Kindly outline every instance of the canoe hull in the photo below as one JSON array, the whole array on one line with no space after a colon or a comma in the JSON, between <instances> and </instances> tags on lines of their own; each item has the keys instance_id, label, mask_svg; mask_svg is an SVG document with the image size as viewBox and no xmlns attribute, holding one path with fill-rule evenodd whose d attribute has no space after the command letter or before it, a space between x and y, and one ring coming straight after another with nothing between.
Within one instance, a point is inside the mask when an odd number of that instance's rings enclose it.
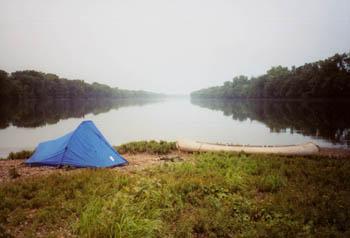
<instances>
[{"instance_id":1,"label":"canoe hull","mask_svg":"<svg viewBox=\"0 0 350 238\"><path fill-rule=\"evenodd\" d=\"M177 148L181 151L192 152L218 152L222 151L227 152L244 152L250 154L258 153L263 154L268 154L291 155L313 155L318 153L320 149L318 145L312 142L307 143L303 144L283 146L237 146L233 145L213 144L209 143L201 142L185 139L179 139L176 143Z\"/></svg>"}]
</instances>

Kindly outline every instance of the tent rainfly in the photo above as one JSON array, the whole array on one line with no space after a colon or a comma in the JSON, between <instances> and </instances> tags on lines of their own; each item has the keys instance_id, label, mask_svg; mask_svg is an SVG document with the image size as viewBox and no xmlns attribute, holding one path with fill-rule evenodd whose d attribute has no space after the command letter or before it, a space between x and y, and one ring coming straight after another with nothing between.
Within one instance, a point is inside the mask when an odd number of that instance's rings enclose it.
<instances>
[{"instance_id":1,"label":"tent rainfly","mask_svg":"<svg viewBox=\"0 0 350 238\"><path fill-rule=\"evenodd\" d=\"M75 130L68 134L55 140L51 140L46 142L40 143L35 152L25 163L26 165L41 166L60 166L89 167L111 167L128 163L108 142L96 127L92 121L83 121Z\"/></svg>"}]
</instances>

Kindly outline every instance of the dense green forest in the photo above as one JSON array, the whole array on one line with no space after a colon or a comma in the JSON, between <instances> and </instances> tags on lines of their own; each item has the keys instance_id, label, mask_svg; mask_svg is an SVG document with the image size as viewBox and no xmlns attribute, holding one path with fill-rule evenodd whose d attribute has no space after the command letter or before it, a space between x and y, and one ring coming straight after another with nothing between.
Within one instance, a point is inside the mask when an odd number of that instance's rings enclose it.
<instances>
[{"instance_id":1,"label":"dense green forest","mask_svg":"<svg viewBox=\"0 0 350 238\"><path fill-rule=\"evenodd\" d=\"M330 58L312 63L308 63L299 67L294 66L290 69L281 66L273 67L265 74L258 77L251 77L249 80L247 76L242 76L234 77L232 81L225 82L223 86L213 87L196 91L190 94L193 97L220 98L350 98L350 53L336 54Z\"/></svg>"},{"instance_id":2,"label":"dense green forest","mask_svg":"<svg viewBox=\"0 0 350 238\"><path fill-rule=\"evenodd\" d=\"M163 95L144 91L123 90L118 88L112 88L106 85L97 83L96 82L91 84L86 83L82 80L70 80L58 77L57 75L34 71L33 70L17 71L10 74L0 69L0 99L31 99L35 98L39 99L48 98L71 98L69 99L78 98L119 98L142 97L158 97Z\"/></svg>"},{"instance_id":3,"label":"dense green forest","mask_svg":"<svg viewBox=\"0 0 350 238\"><path fill-rule=\"evenodd\" d=\"M338 100L335 102L332 100L296 100L268 99L258 100L250 99L248 100L244 99L230 100L209 98L211 99L192 98L191 102L196 105L213 110L223 111L224 115L232 117L232 119L242 121L248 120L258 121L264 124L273 132L279 133L288 130L292 133L296 132L306 136L324 139L330 142L350 146L350 110L348 110L350 103L348 100Z\"/></svg>"}]
</instances>

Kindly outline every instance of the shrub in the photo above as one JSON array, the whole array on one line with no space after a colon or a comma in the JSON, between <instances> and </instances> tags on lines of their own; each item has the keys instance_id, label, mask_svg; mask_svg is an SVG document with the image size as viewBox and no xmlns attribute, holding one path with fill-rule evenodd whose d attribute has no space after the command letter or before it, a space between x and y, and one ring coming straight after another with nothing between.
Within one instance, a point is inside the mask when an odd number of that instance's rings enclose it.
<instances>
[{"instance_id":1,"label":"shrub","mask_svg":"<svg viewBox=\"0 0 350 238\"><path fill-rule=\"evenodd\" d=\"M167 142L162 140L159 142L152 140L150 141L144 141L132 142L120 145L121 146L114 146L114 147L118 152L122 154L127 153L143 153L145 152L153 154L167 154L171 152L176 150L176 143L174 142Z\"/></svg>"},{"instance_id":2,"label":"shrub","mask_svg":"<svg viewBox=\"0 0 350 238\"><path fill-rule=\"evenodd\" d=\"M23 150L19 152L12 152L8 155L7 159L10 160L23 159L27 159L33 155L35 151Z\"/></svg>"}]
</instances>

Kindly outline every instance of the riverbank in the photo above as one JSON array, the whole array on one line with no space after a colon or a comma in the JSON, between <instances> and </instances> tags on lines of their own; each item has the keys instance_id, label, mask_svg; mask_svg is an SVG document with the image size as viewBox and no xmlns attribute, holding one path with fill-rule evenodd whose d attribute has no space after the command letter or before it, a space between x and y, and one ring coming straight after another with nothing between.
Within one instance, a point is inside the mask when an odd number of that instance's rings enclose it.
<instances>
[{"instance_id":1,"label":"riverbank","mask_svg":"<svg viewBox=\"0 0 350 238\"><path fill-rule=\"evenodd\" d=\"M322 148L320 156L302 157L284 157L273 155L249 155L242 153L215 153L187 154L171 150L166 156L149 153L127 153L122 155L130 162L128 166L105 169L58 169L27 167L20 165L24 160L16 160L0 161L1 169L15 168L20 176L14 179L5 178L0 185L0 195L3 199L0 204L0 233L7 237L172 237L348 237L350 233L350 201L350 155L339 149Z\"/></svg>"},{"instance_id":2,"label":"riverbank","mask_svg":"<svg viewBox=\"0 0 350 238\"><path fill-rule=\"evenodd\" d=\"M181 161L188 161L193 156L188 153L184 153L174 150L174 148L166 150L164 151L169 152L165 155L157 154L145 151L147 149L139 150L139 142L132 142L118 149L122 151L126 152L130 150L135 152L131 153L122 153L123 157L129 162L129 165L112 168L111 170L116 171L124 171L141 170L150 167L158 166L170 161L171 163L171 159L166 158L182 158L179 160L174 160L178 162ZM16 157L16 159L6 160L0 160L0 184L6 182L13 180L9 171L15 169L19 176L16 178L21 179L25 179L29 177L34 177L57 172L62 172L69 171L66 169L60 169L45 167L29 167L24 165L25 159L21 159ZM333 158L346 157L350 157L350 149L336 148L320 147L320 151L318 155ZM25 153L18 152L19 155L24 155ZM32 154L28 150L27 155Z\"/></svg>"}]
</instances>

